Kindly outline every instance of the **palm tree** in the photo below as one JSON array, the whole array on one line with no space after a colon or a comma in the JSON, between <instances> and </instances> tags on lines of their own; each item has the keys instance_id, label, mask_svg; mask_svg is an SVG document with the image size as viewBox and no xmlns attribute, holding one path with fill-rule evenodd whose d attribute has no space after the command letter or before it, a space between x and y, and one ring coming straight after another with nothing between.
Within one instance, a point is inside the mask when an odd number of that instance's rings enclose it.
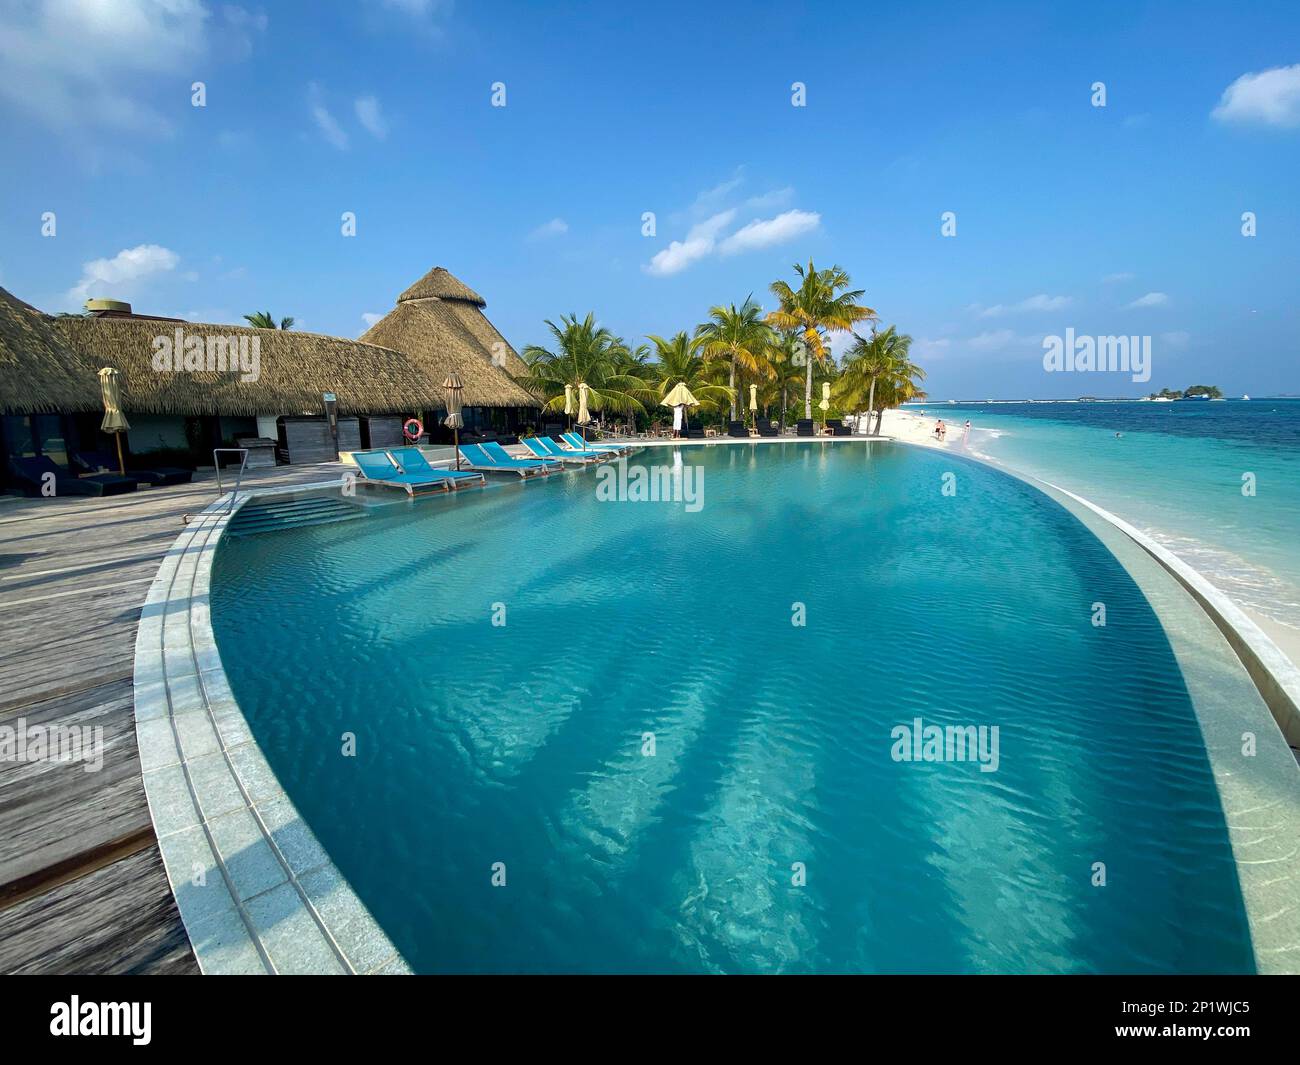
<instances>
[{"instance_id":1,"label":"palm tree","mask_svg":"<svg viewBox=\"0 0 1300 1065\"><path fill-rule=\"evenodd\" d=\"M657 361L654 365L656 369L658 395L661 400L678 382L683 382L704 407L719 408L735 398L735 390L712 380L709 365L699 352L706 339L700 335L692 337L682 330L669 339L654 335L647 336L656 349Z\"/></svg>"},{"instance_id":2,"label":"palm tree","mask_svg":"<svg viewBox=\"0 0 1300 1065\"><path fill-rule=\"evenodd\" d=\"M793 389L796 393L803 386L805 374L803 353L804 343L799 332L794 330L780 330L774 332L776 340L770 351L770 359L776 374L775 387L779 386L780 419L784 423L786 419L789 395Z\"/></svg>"},{"instance_id":3,"label":"palm tree","mask_svg":"<svg viewBox=\"0 0 1300 1065\"><path fill-rule=\"evenodd\" d=\"M293 317L282 318L277 328L276 322L267 311L243 315L253 328L290 330L293 326L295 321Z\"/></svg>"},{"instance_id":4,"label":"palm tree","mask_svg":"<svg viewBox=\"0 0 1300 1065\"><path fill-rule=\"evenodd\" d=\"M768 322L782 330L798 330L805 349L804 358L806 363L804 417L812 418L812 362L825 362L828 355L824 332L850 330L855 323L877 317L873 310L857 302L865 290L850 290L851 279L839 265L818 271L810 258L806 269L798 263L793 266L801 282L796 290L784 281L773 282L770 288L781 306L767 315Z\"/></svg>"},{"instance_id":5,"label":"palm tree","mask_svg":"<svg viewBox=\"0 0 1300 1065\"><path fill-rule=\"evenodd\" d=\"M560 324L545 322L556 343L551 349L538 345L528 345L521 354L529 371L518 378L520 384L545 400L544 408L553 411L564 410L567 385L576 393L581 384L589 386L588 405L590 409L626 413L645 413L644 401L653 401L657 394L653 387L642 377L630 372L629 360L633 354L622 340L607 329L596 325L593 312L580 322L575 315L562 316Z\"/></svg>"},{"instance_id":6,"label":"palm tree","mask_svg":"<svg viewBox=\"0 0 1300 1065\"><path fill-rule=\"evenodd\" d=\"M911 335L897 333L896 327L892 325L882 332L875 333L868 339L855 334L855 341L846 356L838 388L842 400L846 406L858 406L865 396L868 415L868 432L872 431L869 420L874 413L877 418L876 430L878 434L885 407L898 405L916 392L916 383L925 378L925 371L910 361ZM882 401L877 407L877 398Z\"/></svg>"},{"instance_id":7,"label":"palm tree","mask_svg":"<svg viewBox=\"0 0 1300 1065\"><path fill-rule=\"evenodd\" d=\"M728 387L731 391L731 421L737 420L737 368L758 377L774 377L775 373L769 359L769 352L775 342L773 331L763 322L761 307L754 303L751 295L738 309L734 304L713 306L710 311L710 320L699 327L696 336L702 343L702 355L706 361L728 359L730 365Z\"/></svg>"}]
</instances>

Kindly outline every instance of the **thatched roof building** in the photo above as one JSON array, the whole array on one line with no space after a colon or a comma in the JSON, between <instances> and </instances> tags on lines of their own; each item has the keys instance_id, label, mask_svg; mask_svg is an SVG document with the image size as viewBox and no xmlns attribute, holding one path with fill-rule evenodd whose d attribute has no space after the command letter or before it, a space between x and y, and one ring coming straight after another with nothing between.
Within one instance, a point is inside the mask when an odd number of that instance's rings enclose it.
<instances>
[{"instance_id":1,"label":"thatched roof building","mask_svg":"<svg viewBox=\"0 0 1300 1065\"><path fill-rule=\"evenodd\" d=\"M322 392L336 393L340 414L367 414L435 409L445 403L442 385L404 353L368 343L291 330L256 329L222 324L174 323L142 318L66 318L56 319L54 326L70 349L81 359L93 382L97 367L113 365L123 373L123 409L129 413L248 416L320 411ZM188 369L176 344L177 330L184 338L199 337L205 341L229 339L228 369ZM257 340L256 366L251 363L251 341ZM157 337L170 342L161 353ZM157 369L159 364L181 369Z\"/></svg>"},{"instance_id":2,"label":"thatched roof building","mask_svg":"<svg viewBox=\"0 0 1300 1065\"><path fill-rule=\"evenodd\" d=\"M422 363L440 382L449 370L456 370L466 384L463 402L468 406L541 407L540 402L513 379L528 372L524 362L481 311L487 302L443 267L435 267L400 294L396 307L362 335L361 340L400 349Z\"/></svg>"},{"instance_id":3,"label":"thatched roof building","mask_svg":"<svg viewBox=\"0 0 1300 1065\"><path fill-rule=\"evenodd\" d=\"M24 414L60 410L93 410L101 405L98 380L94 372L87 373L84 365L56 329L54 320L0 288L0 413Z\"/></svg>"}]
</instances>

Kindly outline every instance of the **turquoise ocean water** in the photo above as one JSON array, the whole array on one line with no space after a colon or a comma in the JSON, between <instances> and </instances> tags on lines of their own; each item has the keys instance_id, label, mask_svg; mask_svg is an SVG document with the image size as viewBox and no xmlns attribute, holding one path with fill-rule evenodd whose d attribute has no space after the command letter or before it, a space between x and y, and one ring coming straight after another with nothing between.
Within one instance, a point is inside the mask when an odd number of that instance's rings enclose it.
<instances>
[{"instance_id":1,"label":"turquoise ocean water","mask_svg":"<svg viewBox=\"0 0 1300 1065\"><path fill-rule=\"evenodd\" d=\"M970 449L1068 488L1121 516L1184 558L1238 602L1292 628L1300 629L1300 400L1257 398L1253 400L1101 403L928 404L908 408L958 424L971 420ZM1255 495L1243 495L1243 474L1254 474Z\"/></svg>"},{"instance_id":2,"label":"turquoise ocean water","mask_svg":"<svg viewBox=\"0 0 1300 1065\"><path fill-rule=\"evenodd\" d=\"M233 689L280 781L351 883L416 969L431 972L1142 972L1250 970L1253 962L1226 828L1193 710L1162 627L1124 569L1075 519L1030 486L984 465L901 445L793 443L684 449L677 459L702 479L703 505L601 500L592 470L394 506L359 521L222 540L212 580L213 627ZM903 760L896 729L930 725L998 729L997 762ZM668 449L638 455L636 463L673 463ZM1090 624L1095 601L1107 603L1108 625ZM341 755L344 733L356 736L356 757ZM1106 887L1094 884L1095 862L1106 863Z\"/></svg>"}]
</instances>

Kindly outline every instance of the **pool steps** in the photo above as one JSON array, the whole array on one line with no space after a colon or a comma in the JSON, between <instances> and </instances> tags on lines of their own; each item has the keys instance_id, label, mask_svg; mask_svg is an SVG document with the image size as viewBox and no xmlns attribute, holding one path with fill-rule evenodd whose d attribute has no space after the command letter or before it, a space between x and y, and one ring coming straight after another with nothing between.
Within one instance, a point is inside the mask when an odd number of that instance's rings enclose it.
<instances>
[{"instance_id":1,"label":"pool steps","mask_svg":"<svg viewBox=\"0 0 1300 1065\"><path fill-rule=\"evenodd\" d=\"M236 536L354 520L365 515L365 511L360 507L336 497L321 497L310 498L254 500L240 509L230 521L228 535Z\"/></svg>"}]
</instances>

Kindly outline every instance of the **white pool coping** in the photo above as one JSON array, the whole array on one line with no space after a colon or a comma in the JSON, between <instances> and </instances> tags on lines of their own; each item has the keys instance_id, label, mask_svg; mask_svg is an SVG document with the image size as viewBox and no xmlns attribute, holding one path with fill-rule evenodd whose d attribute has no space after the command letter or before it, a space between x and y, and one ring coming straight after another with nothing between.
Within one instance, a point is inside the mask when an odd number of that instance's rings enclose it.
<instances>
[{"instance_id":1,"label":"white pool coping","mask_svg":"<svg viewBox=\"0 0 1300 1065\"><path fill-rule=\"evenodd\" d=\"M206 974L407 974L411 969L325 852L279 784L232 694L211 629L209 595L212 563L219 540L232 516L254 495L279 494L341 483L334 482L226 495L194 518L169 549L150 588L138 626L134 671L135 720L140 762L151 817L173 894L201 971Z\"/></svg>"}]
</instances>

